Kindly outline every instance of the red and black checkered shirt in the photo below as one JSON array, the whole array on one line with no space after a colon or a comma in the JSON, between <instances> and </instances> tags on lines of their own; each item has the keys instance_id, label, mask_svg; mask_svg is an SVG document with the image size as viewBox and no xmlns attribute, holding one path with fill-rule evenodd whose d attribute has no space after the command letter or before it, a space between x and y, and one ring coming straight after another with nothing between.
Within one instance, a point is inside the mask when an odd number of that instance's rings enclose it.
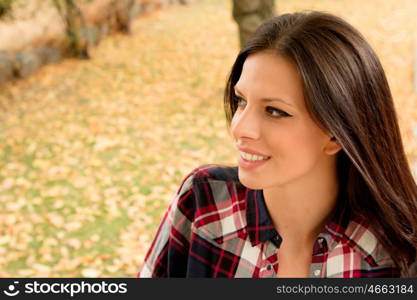
<instances>
[{"instance_id":1,"label":"red and black checkered shirt","mask_svg":"<svg viewBox=\"0 0 417 300\"><path fill-rule=\"evenodd\" d=\"M237 167L227 167L212 165L198 167L184 178L161 223L147 253L138 277L276 277L279 266L277 252L282 240L272 223L264 201L262 190L252 190L239 183ZM351 218L337 222L334 216L318 236L313 248L310 277L399 277L399 272L391 258L378 241L366 222L357 220Z\"/></svg>"}]
</instances>

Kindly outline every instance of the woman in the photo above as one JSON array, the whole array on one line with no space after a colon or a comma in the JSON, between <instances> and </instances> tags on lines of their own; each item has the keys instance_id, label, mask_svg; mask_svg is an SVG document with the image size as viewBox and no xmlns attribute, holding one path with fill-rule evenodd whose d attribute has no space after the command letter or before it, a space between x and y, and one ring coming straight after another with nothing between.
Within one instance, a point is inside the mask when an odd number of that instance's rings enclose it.
<instances>
[{"instance_id":1,"label":"woman","mask_svg":"<svg viewBox=\"0 0 417 300\"><path fill-rule=\"evenodd\" d=\"M185 177L162 222L147 254L138 277L385 277L410 276L409 266L416 259L417 239L417 188L406 159L390 90L382 67L376 55L360 33L350 25L334 15L315 11L307 13L285 14L265 22L240 52L232 68L225 92L225 108L228 124L239 152L238 167L207 165L198 167Z\"/></svg>"}]
</instances>

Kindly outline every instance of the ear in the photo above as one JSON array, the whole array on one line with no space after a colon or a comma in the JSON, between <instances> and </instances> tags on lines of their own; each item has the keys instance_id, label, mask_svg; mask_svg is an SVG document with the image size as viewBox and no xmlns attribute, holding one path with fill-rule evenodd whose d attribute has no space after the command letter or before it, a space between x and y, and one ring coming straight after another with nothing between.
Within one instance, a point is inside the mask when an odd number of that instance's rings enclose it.
<instances>
[{"instance_id":1,"label":"ear","mask_svg":"<svg viewBox=\"0 0 417 300\"><path fill-rule=\"evenodd\" d=\"M328 155L333 155L335 154L343 148L339 145L339 144L335 137L331 137L326 145L324 149L324 152Z\"/></svg>"}]
</instances>

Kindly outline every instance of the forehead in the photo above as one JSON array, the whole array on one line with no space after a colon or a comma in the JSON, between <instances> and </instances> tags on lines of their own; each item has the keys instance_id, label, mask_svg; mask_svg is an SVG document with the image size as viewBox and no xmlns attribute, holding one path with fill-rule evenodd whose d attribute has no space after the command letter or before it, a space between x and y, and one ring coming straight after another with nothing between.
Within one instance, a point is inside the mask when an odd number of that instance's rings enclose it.
<instances>
[{"instance_id":1,"label":"forehead","mask_svg":"<svg viewBox=\"0 0 417 300\"><path fill-rule=\"evenodd\" d=\"M238 90L245 94L246 97L261 98L268 98L276 97L281 98L289 102L294 106L299 107L304 105L303 91L301 78L294 63L288 59L280 55L267 51L262 51L248 56L244 62L241 75L235 86Z\"/></svg>"}]
</instances>

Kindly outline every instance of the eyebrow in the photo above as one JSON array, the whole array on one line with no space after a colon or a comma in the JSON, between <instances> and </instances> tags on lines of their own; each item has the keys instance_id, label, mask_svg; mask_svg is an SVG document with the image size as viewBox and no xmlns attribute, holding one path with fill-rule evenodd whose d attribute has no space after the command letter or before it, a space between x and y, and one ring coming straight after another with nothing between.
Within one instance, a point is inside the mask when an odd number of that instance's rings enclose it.
<instances>
[{"instance_id":1,"label":"eyebrow","mask_svg":"<svg viewBox=\"0 0 417 300\"><path fill-rule=\"evenodd\" d=\"M281 102L288 105L292 107L294 107L293 105L287 102L280 98L261 98L260 101L267 102L275 102L273 101ZM236 86L234 88L235 94L240 95L238 96L243 96L243 93L242 93L238 90Z\"/></svg>"}]
</instances>

